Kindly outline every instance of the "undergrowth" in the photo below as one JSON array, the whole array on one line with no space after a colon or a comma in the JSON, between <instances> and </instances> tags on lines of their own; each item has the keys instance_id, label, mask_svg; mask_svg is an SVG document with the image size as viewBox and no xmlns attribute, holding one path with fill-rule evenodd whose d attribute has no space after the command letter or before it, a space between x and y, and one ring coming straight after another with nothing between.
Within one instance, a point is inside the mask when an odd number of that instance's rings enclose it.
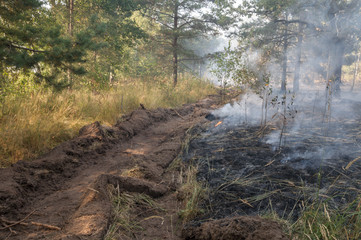
<instances>
[{"instance_id":1,"label":"undergrowth","mask_svg":"<svg viewBox=\"0 0 361 240\"><path fill-rule=\"evenodd\" d=\"M289 226L289 231L292 239L307 239L314 240L312 239L325 240L339 240L344 239L346 240L361 239L361 195L357 199L340 209L332 209L327 202L317 202L305 207L300 218L296 222Z\"/></svg>"},{"instance_id":2,"label":"undergrowth","mask_svg":"<svg viewBox=\"0 0 361 240\"><path fill-rule=\"evenodd\" d=\"M183 203L182 209L178 212L179 216L182 220L184 224L185 223L192 220L196 217L203 213L204 211L200 205L202 201L207 198L208 188L202 183L197 180L198 167L192 162L187 163L183 162L182 156L188 154L189 146L191 141L199 136L200 127L201 126L197 125L192 127L186 131L186 135L181 146L181 149L178 155L172 162L166 171L179 171L180 173L179 181L180 187L178 190L178 199L182 201Z\"/></svg>"},{"instance_id":3,"label":"undergrowth","mask_svg":"<svg viewBox=\"0 0 361 240\"><path fill-rule=\"evenodd\" d=\"M263 217L275 220L283 226L284 230L289 236L290 239L295 240L350 240L361 239L361 194L352 202L344 205L344 207L338 208L331 207L330 203L332 199L315 201L307 204L303 203L299 203L299 207L301 207L301 216L295 221L290 218L280 217L276 212L271 210L268 214L262 214Z\"/></svg>"},{"instance_id":4,"label":"undergrowth","mask_svg":"<svg viewBox=\"0 0 361 240\"><path fill-rule=\"evenodd\" d=\"M166 82L148 83L134 81L124 84L120 84L107 90L98 91L76 90L66 90L60 93L55 93L46 89L38 90L29 94L5 96L0 103L0 167L5 167L22 159L32 159L54 147L60 143L70 139L77 135L79 129L84 125L98 120L103 124L111 125L122 115L130 112L139 107L140 102L148 109L160 107L174 107L193 102L215 92L214 87L209 83L191 77L180 80L176 88Z\"/></svg>"},{"instance_id":5,"label":"undergrowth","mask_svg":"<svg viewBox=\"0 0 361 240\"><path fill-rule=\"evenodd\" d=\"M200 202L206 198L207 194L207 188L201 183L197 181L197 176L198 168L194 166L189 166L185 171L185 177L181 187L179 191L179 195L182 200L184 204L183 209L178 212L183 222L188 222L203 213L204 211L200 206Z\"/></svg>"}]
</instances>

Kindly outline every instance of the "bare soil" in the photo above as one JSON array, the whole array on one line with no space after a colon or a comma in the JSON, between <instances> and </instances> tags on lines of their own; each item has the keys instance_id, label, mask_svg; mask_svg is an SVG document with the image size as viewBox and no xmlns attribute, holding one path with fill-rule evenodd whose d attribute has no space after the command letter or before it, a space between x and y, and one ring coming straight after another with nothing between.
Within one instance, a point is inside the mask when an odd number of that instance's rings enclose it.
<instances>
[{"instance_id":1,"label":"bare soil","mask_svg":"<svg viewBox=\"0 0 361 240\"><path fill-rule=\"evenodd\" d=\"M165 211L163 224L156 218L141 222L142 228L146 230L139 233L140 238L150 239L157 238L166 238L177 233L171 232L171 218L176 219L177 210L181 207L174 196L177 185L175 173L170 173L165 171L178 153L187 129L204 120L204 115L218 103L218 97L212 97L195 104L186 105L178 109L159 109L150 111L142 109L137 110L122 119L112 127L105 127L96 122L82 128L77 138L62 144L47 154L34 161L29 162L21 161L6 169L0 169L0 214L1 218L0 231L0 239L102 239L106 232L112 218L111 204L107 187L108 183L119 187L121 191L144 193L156 199ZM131 174L134 169L142 174ZM148 214L142 214L141 218L146 219Z\"/></svg>"},{"instance_id":2,"label":"bare soil","mask_svg":"<svg viewBox=\"0 0 361 240\"><path fill-rule=\"evenodd\" d=\"M177 109L164 109L148 110L141 108L122 118L112 127L103 126L98 122L86 126L81 129L78 137L60 145L38 159L33 161L20 161L7 169L0 169L0 239L99 239L103 239L111 224L113 217L111 199L108 186L112 185L121 192L148 194L154 201L158 209L139 206L133 209L131 218L139 227L130 234L118 235L120 239L243 239L231 237L229 228L223 238L218 238L223 230L211 234L209 238L203 234L198 238L182 235L183 224L178 215L179 211L184 208L184 203L177 198L181 175L179 169L169 169L170 165L179 153L187 130L194 126L208 121L205 117L209 111L220 106L220 96L211 96L197 103L185 105ZM242 232L250 231L255 234L255 228L269 236L268 230L278 231L277 236L284 236L272 221L267 228L267 220L252 219L242 219L240 224L251 221L242 227ZM236 219L230 219L229 227L239 225ZM263 239L261 238L243 238L247 239Z\"/></svg>"},{"instance_id":3,"label":"bare soil","mask_svg":"<svg viewBox=\"0 0 361 240\"><path fill-rule=\"evenodd\" d=\"M242 216L240 217L226 218L218 220L209 221L195 227L187 225L183 230L183 237L188 240L271 240L286 240L288 239L277 222L266 220L259 217Z\"/></svg>"}]
</instances>

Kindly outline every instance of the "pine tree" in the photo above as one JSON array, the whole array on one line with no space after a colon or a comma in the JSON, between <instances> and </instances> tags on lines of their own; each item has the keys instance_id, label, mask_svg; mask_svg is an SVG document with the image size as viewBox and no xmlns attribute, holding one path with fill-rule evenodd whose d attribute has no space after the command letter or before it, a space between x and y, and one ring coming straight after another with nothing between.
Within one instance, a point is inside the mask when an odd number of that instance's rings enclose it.
<instances>
[{"instance_id":1,"label":"pine tree","mask_svg":"<svg viewBox=\"0 0 361 240\"><path fill-rule=\"evenodd\" d=\"M81 0L76 0L74 3L74 8L72 12L73 26L72 32L75 34L84 31L88 32L92 35L93 47L89 49L86 59L86 63L80 64L86 69L87 73L86 78L78 79L78 83L81 80L83 84L90 85L94 87L99 87L108 86L116 77L117 70L120 70L125 63L128 49L136 44L138 40L144 38L145 34L132 18L133 13L140 9L141 5L132 0L115 0L103 1L93 0L89 1ZM64 9L64 5L58 5L55 3L52 7L51 11L58 14L59 23L68 15L69 7ZM67 22L63 22L63 26L66 27Z\"/></svg>"},{"instance_id":2,"label":"pine tree","mask_svg":"<svg viewBox=\"0 0 361 240\"><path fill-rule=\"evenodd\" d=\"M68 83L56 80L56 75L61 71L65 71L69 70L76 74L83 74L85 70L81 67L73 67L73 63L84 62L84 57L86 54L86 50L92 47L91 34L84 32L78 33L73 40L62 35L61 27L53 22L52 17L48 10L42 6L42 2L38 0L23 0L15 1L5 0L0 3L1 26L0 27L0 58L2 65L1 71L27 71L34 72L39 79L45 80L48 84L58 88L66 87Z\"/></svg>"},{"instance_id":3,"label":"pine tree","mask_svg":"<svg viewBox=\"0 0 361 240\"><path fill-rule=\"evenodd\" d=\"M0 2L0 49L1 71L25 71L31 73L35 73L38 79L44 80L50 85L60 89L72 85L77 76L82 75L88 72L92 75L102 75L94 81L104 85L104 79L108 80L114 77L114 72L122 63L126 48L135 44L136 40L145 37L144 33L131 18L133 12L139 9L140 5L132 0L89 1L81 0L71 0L49 1L49 6L43 6L41 0L21 0L17 1L5 0Z\"/></svg>"},{"instance_id":4,"label":"pine tree","mask_svg":"<svg viewBox=\"0 0 361 240\"><path fill-rule=\"evenodd\" d=\"M349 1L343 0L323 0L319 1L309 0L289 0L285 1L275 0L253 0L246 1L235 10L239 14L238 29L238 35L243 41L247 40L249 45L255 48L261 48L266 53L281 63L282 72L281 77L281 90L285 92L287 76L290 71L294 69L294 82L293 86L296 93L299 89L300 73L303 66L303 59L313 59L309 64L307 70L315 71L323 76L327 82L332 88L336 95L339 95L341 82L342 68L345 54L350 52L358 42L357 37L360 33L361 1L353 0ZM245 17L249 17L249 20L242 22ZM290 68L291 64L294 64L294 68ZM307 49L303 46L307 43Z\"/></svg>"},{"instance_id":5,"label":"pine tree","mask_svg":"<svg viewBox=\"0 0 361 240\"><path fill-rule=\"evenodd\" d=\"M216 33L216 25L218 20L213 15L206 11L206 7L210 7L212 1L204 0L197 1L191 0L152 0L148 2L148 10L143 14L156 24L160 24L160 31L158 36L154 40L158 42L161 47L165 49L165 56L172 56L171 60L172 64L173 85L176 86L178 81L179 64L183 61L194 59L194 54L191 50L186 48L183 40L192 39L212 33ZM190 59L187 57L192 56Z\"/></svg>"}]
</instances>

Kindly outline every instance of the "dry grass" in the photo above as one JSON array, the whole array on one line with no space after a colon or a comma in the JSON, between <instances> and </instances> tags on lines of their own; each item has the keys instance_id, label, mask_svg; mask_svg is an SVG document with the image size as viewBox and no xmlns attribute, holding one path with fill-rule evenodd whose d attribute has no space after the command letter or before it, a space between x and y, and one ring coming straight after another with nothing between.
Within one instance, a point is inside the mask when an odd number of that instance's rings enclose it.
<instances>
[{"instance_id":1,"label":"dry grass","mask_svg":"<svg viewBox=\"0 0 361 240\"><path fill-rule=\"evenodd\" d=\"M105 240L126 239L134 239L134 233L142 230L140 224L135 220L134 215L134 209L141 206L147 209L153 209L159 211L164 211L164 209L160 208L153 200L152 198L145 194L133 193L120 192L119 187L115 187L112 185L108 186L109 195L113 205L112 211L113 215L112 223L109 227L107 232L104 238Z\"/></svg>"},{"instance_id":2,"label":"dry grass","mask_svg":"<svg viewBox=\"0 0 361 240\"><path fill-rule=\"evenodd\" d=\"M356 200L345 207L341 209L332 209L327 202L322 202L314 203L306 207L301 216L296 222L289 226L289 231L292 239L311 239L336 240L343 239L347 240L356 239L361 239L361 195Z\"/></svg>"},{"instance_id":3,"label":"dry grass","mask_svg":"<svg viewBox=\"0 0 361 240\"><path fill-rule=\"evenodd\" d=\"M183 221L184 223L189 221L193 219L204 212L200 205L201 201L207 198L207 194L208 190L205 185L197 181L197 176L198 168L193 162L185 163L181 157L188 153L190 142L194 139L198 137L199 126L192 126L187 132L182 144L181 149L178 155L173 161L168 168L167 171L179 171L179 177L177 181L180 185L178 192L178 199L183 202L182 210L178 212L179 216Z\"/></svg>"},{"instance_id":4,"label":"dry grass","mask_svg":"<svg viewBox=\"0 0 361 240\"><path fill-rule=\"evenodd\" d=\"M279 216L272 208L266 214L262 214L263 217L278 221L283 226L284 232L289 235L289 239L296 240L348 240L361 239L361 197L359 194L353 202L345 204L343 207L338 208L332 207L332 196L328 199L316 200L310 203L306 203L302 201L298 202L296 207L301 207L301 211L300 215L296 221L292 220L292 216Z\"/></svg>"},{"instance_id":5,"label":"dry grass","mask_svg":"<svg viewBox=\"0 0 361 240\"><path fill-rule=\"evenodd\" d=\"M0 167L5 167L22 159L32 159L54 147L60 143L72 138L77 135L78 131L83 125L96 121L100 121L104 124L113 124L121 115L129 112L139 107L140 102L146 107L150 109L160 107L173 107L188 103L194 102L206 96L215 92L214 87L210 84L199 79L187 78L179 81L179 85L175 89L170 85L164 82L150 83L144 83L137 81L133 81L127 84L118 85L107 91L95 92L80 90L65 91L57 94L47 90L40 90L32 94L19 96L7 96L0 104Z\"/></svg>"},{"instance_id":6,"label":"dry grass","mask_svg":"<svg viewBox=\"0 0 361 240\"><path fill-rule=\"evenodd\" d=\"M180 217L182 218L183 222L187 222L193 219L202 213L203 213L203 209L200 207L200 203L207 195L207 189L204 185L197 181L196 175L198 171L198 168L194 166L190 166L186 169L185 174L184 182L183 182L178 194L180 199L182 199L184 204L184 208L179 212Z\"/></svg>"}]
</instances>

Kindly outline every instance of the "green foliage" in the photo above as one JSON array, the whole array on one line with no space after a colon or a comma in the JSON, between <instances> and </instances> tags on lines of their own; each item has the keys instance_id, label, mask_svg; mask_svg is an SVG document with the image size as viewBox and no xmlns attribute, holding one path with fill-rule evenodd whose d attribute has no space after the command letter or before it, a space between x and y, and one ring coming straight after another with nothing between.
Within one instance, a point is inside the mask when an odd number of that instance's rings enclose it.
<instances>
[{"instance_id":1,"label":"green foliage","mask_svg":"<svg viewBox=\"0 0 361 240\"><path fill-rule=\"evenodd\" d=\"M139 28L135 21L131 17L134 11L138 10L139 6L133 1L117 1L87 1L81 4L80 12L77 17L82 24L80 27L86 27L93 32L94 36L93 40L101 47L91 50L88 55L87 62L84 66L89 74L86 78L82 78L85 83L97 88L106 86L115 79L117 73L123 66L128 59L127 50L136 44L138 40L146 37L145 32ZM89 76L92 81L88 80Z\"/></svg>"},{"instance_id":2,"label":"green foliage","mask_svg":"<svg viewBox=\"0 0 361 240\"><path fill-rule=\"evenodd\" d=\"M83 81L83 85L102 86L108 83L110 71L114 76L116 69L120 69L125 53L126 48L135 44L137 39L145 38L145 34L131 18L133 12L139 9L140 5L136 2L131 0L123 1L114 0L110 1L75 1L72 19L73 30L71 35L68 34L69 12L68 6L61 1L50 1L48 7L44 7L40 0L16 1L5 0L0 3L0 71L4 77L1 82L2 94L6 93L5 86L9 86L15 77L20 77L31 74L37 78L35 82L42 82L59 90L69 87L75 82L68 75L72 74L76 84ZM80 77L88 72L95 78L89 81L97 84L89 84L88 77Z\"/></svg>"},{"instance_id":3,"label":"green foliage","mask_svg":"<svg viewBox=\"0 0 361 240\"><path fill-rule=\"evenodd\" d=\"M263 67L262 62L257 65L251 65L255 63L253 62L251 63L249 59L251 53L247 51L247 49L242 48L236 49L232 49L230 43L227 48L225 48L223 52L216 54L213 60L213 65L214 67L212 72L218 77L224 86L231 84L236 84L237 86L250 88L258 92L264 86L269 84L269 79L268 75Z\"/></svg>"},{"instance_id":4,"label":"green foliage","mask_svg":"<svg viewBox=\"0 0 361 240\"><path fill-rule=\"evenodd\" d=\"M25 73L31 73L48 84L59 87L66 84L54 80L59 71L69 69L78 74L84 74L82 67L71 66L72 63L83 63L86 52L93 44L91 40L91 34L87 32L81 32L76 35L74 39L70 39L62 34L60 26L52 23L52 18L48 10L42 7L40 1L6 1L2 3L1 13L1 17L0 38L0 58L1 64L0 71L15 74L20 72ZM50 66L51 71L46 71Z\"/></svg>"}]
</instances>

